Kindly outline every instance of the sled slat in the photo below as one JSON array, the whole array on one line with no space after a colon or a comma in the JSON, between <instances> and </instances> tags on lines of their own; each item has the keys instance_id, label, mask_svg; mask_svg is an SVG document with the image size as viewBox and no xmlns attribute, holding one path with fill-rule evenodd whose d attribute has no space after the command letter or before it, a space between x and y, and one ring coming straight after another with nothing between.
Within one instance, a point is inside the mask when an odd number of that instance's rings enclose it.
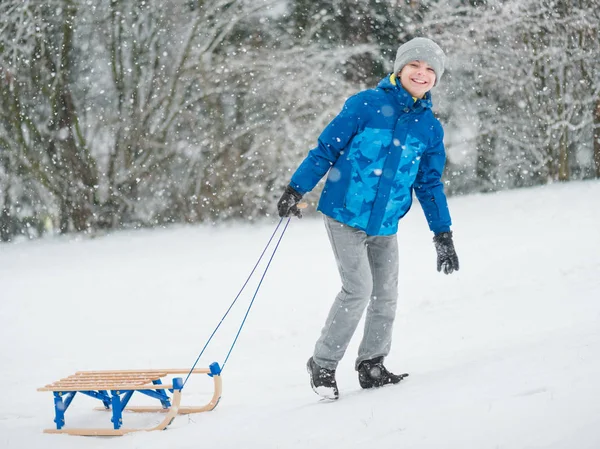
<instances>
[{"instance_id":1,"label":"sled slat","mask_svg":"<svg viewBox=\"0 0 600 449\"><path fill-rule=\"evenodd\" d=\"M41 388L37 391L52 391L57 392L80 391L120 391L143 390L157 390L174 389L172 384L116 384L104 384L98 383L96 384L70 385L62 385L52 386L49 388Z\"/></svg>"}]
</instances>

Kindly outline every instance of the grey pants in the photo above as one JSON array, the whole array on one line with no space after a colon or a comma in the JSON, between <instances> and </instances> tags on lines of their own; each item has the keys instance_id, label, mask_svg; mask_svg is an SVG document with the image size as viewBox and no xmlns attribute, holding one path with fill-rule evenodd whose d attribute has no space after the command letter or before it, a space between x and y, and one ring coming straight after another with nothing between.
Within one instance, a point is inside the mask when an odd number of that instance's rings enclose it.
<instances>
[{"instance_id":1,"label":"grey pants","mask_svg":"<svg viewBox=\"0 0 600 449\"><path fill-rule=\"evenodd\" d=\"M333 304L320 337L315 345L314 360L319 366L329 369L335 369L342 358L366 308L365 328L355 364L356 368L361 361L388 355L391 345L393 323L395 319L398 287L398 247L396 235L386 236L368 236L365 232L345 225L325 215L325 224L337 263L342 283L342 287Z\"/></svg>"}]
</instances>

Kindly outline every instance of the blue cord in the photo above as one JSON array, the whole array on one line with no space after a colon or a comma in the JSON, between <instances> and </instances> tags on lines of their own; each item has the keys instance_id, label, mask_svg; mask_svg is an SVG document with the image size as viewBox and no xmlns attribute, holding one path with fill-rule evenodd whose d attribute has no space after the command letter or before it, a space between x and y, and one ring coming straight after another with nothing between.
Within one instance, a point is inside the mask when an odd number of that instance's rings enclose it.
<instances>
[{"instance_id":1,"label":"blue cord","mask_svg":"<svg viewBox=\"0 0 600 449\"><path fill-rule=\"evenodd\" d=\"M221 372L223 371L229 357L235 345L243 327L256 297L272 261L280 243L285 233L290 221L290 217L288 220L280 236L263 273L259 283L255 291L239 329L234 340L230 349L223 363L221 368Z\"/></svg>"},{"instance_id":2,"label":"blue cord","mask_svg":"<svg viewBox=\"0 0 600 449\"><path fill-rule=\"evenodd\" d=\"M184 387L197 364L203 354L216 333L244 290L249 281L252 277L256 269L260 263L265 253L270 245L280 226L283 221L283 218L281 218L270 238L267 244L263 250L258 260L254 266L251 272L233 301L223 316L205 344L186 377L182 387ZM270 263L290 221L289 217L287 222L274 250L269 261ZM235 340L226 357L228 358L235 344ZM269 266L268 264L261 279L261 283ZM236 336L236 340L241 330L241 326ZM249 308L245 316L247 316L250 309ZM255 297L258 290L258 288L255 293ZM244 316L244 321L247 319ZM245 324L242 321L242 326ZM255 301L253 297L252 302ZM225 364L223 363L223 368ZM252 303L250 305L251 308Z\"/></svg>"}]
</instances>

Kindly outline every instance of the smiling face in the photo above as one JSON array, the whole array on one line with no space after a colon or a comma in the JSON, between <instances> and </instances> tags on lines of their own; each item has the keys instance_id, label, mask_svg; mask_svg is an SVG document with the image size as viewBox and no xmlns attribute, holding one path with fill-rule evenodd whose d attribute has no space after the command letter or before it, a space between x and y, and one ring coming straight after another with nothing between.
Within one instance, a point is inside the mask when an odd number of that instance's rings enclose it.
<instances>
[{"instance_id":1,"label":"smiling face","mask_svg":"<svg viewBox=\"0 0 600 449\"><path fill-rule=\"evenodd\" d=\"M416 60L410 62L403 67L399 75L400 81L405 90L409 92L414 97L421 98L434 86L436 79L436 75L432 67L425 62Z\"/></svg>"}]
</instances>

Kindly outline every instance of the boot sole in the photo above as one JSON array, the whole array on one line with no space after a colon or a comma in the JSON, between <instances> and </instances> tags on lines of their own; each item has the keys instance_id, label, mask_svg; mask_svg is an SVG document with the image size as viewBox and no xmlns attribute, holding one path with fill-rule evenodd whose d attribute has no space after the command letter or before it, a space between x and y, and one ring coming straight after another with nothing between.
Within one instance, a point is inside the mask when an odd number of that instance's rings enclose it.
<instances>
[{"instance_id":1,"label":"boot sole","mask_svg":"<svg viewBox=\"0 0 600 449\"><path fill-rule=\"evenodd\" d=\"M363 383L359 378L359 383L361 387L361 388L366 389L376 388L380 388L387 385L396 385L410 375L408 373L404 373L399 375L400 379L399 381L394 383L392 382L385 383L381 385L377 385L375 382L371 383Z\"/></svg>"}]
</instances>

